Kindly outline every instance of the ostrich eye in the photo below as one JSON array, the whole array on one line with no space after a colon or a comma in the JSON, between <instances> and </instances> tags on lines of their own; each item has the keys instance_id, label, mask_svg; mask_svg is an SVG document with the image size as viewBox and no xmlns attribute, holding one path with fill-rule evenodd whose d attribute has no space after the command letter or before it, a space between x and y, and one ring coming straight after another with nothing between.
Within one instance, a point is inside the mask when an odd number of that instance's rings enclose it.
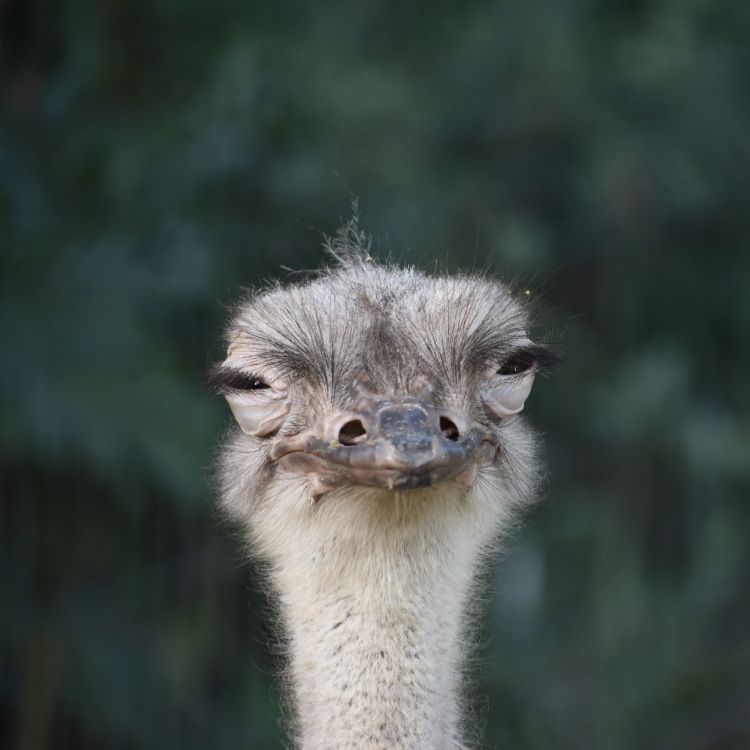
<instances>
[{"instance_id":1,"label":"ostrich eye","mask_svg":"<svg viewBox=\"0 0 750 750\"><path fill-rule=\"evenodd\" d=\"M518 375L522 373L526 373L533 368L536 361L526 353L520 353L514 355L499 367L496 374L503 376L507 376Z\"/></svg>"},{"instance_id":2,"label":"ostrich eye","mask_svg":"<svg viewBox=\"0 0 750 750\"><path fill-rule=\"evenodd\" d=\"M496 374L502 376L516 376L532 372L537 373L543 373L551 371L561 362L561 357L554 351L544 346L537 345L527 341L514 350L497 369Z\"/></svg>"},{"instance_id":3,"label":"ostrich eye","mask_svg":"<svg viewBox=\"0 0 750 750\"><path fill-rule=\"evenodd\" d=\"M481 391L481 397L486 413L494 419L503 419L518 413L523 409L532 387L535 375L551 364L551 357L543 347L536 346L526 339L517 346L484 384Z\"/></svg>"},{"instance_id":4,"label":"ostrich eye","mask_svg":"<svg viewBox=\"0 0 750 750\"><path fill-rule=\"evenodd\" d=\"M286 388L281 385L273 387L260 377L224 364L214 369L209 376L209 383L220 393L224 395L240 428L246 434L258 437L267 436L277 431L283 423L290 409L290 404Z\"/></svg>"}]
</instances>

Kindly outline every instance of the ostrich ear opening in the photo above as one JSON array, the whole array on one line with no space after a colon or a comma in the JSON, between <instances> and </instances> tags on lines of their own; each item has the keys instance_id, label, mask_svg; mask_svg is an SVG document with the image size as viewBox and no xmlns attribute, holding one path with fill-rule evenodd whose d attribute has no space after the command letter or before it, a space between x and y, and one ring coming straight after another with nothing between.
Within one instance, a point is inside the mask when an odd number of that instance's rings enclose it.
<instances>
[{"instance_id":1,"label":"ostrich ear opening","mask_svg":"<svg viewBox=\"0 0 750 750\"><path fill-rule=\"evenodd\" d=\"M492 416L500 419L512 416L522 411L526 401L531 391L534 379L534 372L509 376L496 376L481 390L481 397L485 410Z\"/></svg>"},{"instance_id":2,"label":"ostrich ear opening","mask_svg":"<svg viewBox=\"0 0 750 750\"><path fill-rule=\"evenodd\" d=\"M268 388L258 392L226 392L225 397L236 420L241 429L245 434L257 437L265 437L277 431L283 423L290 409L288 400L283 393L267 393Z\"/></svg>"}]
</instances>

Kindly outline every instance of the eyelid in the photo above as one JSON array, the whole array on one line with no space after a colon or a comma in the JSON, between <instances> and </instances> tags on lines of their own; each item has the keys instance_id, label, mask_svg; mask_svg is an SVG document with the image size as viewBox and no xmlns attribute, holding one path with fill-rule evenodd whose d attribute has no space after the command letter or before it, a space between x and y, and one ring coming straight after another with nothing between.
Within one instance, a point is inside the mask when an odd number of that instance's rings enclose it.
<instances>
[{"instance_id":1,"label":"eyelid","mask_svg":"<svg viewBox=\"0 0 750 750\"><path fill-rule=\"evenodd\" d=\"M240 429L246 434L255 437L266 437L280 428L290 410L290 403L284 392L276 392L270 389L258 391L231 392L224 395Z\"/></svg>"}]
</instances>

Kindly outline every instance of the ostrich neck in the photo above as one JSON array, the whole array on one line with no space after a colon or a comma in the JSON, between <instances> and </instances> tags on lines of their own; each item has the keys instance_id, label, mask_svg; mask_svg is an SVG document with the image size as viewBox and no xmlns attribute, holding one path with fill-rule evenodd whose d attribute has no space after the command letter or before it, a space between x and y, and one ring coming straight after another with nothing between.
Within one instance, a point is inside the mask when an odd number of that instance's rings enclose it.
<instances>
[{"instance_id":1,"label":"ostrich neck","mask_svg":"<svg viewBox=\"0 0 750 750\"><path fill-rule=\"evenodd\" d=\"M465 606L470 593L482 547L487 541L487 526L479 534L474 524L434 523L427 528L412 529L388 528L346 540L345 534L317 535L314 529L306 538L298 535L294 553L276 561L274 576L287 628L291 676L299 746L304 750L344 750L397 747L406 750L452 750L462 747L461 680L465 648Z\"/></svg>"},{"instance_id":2,"label":"ostrich neck","mask_svg":"<svg viewBox=\"0 0 750 750\"><path fill-rule=\"evenodd\" d=\"M462 651L462 615L460 602L465 598L467 581L456 581L455 571L418 569L407 561L382 558L340 573L334 582L328 574L317 576L315 571L284 587L291 653L291 667L302 749L392 747L435 750L457 747L459 685ZM393 575L393 566L407 568L397 582Z\"/></svg>"}]
</instances>

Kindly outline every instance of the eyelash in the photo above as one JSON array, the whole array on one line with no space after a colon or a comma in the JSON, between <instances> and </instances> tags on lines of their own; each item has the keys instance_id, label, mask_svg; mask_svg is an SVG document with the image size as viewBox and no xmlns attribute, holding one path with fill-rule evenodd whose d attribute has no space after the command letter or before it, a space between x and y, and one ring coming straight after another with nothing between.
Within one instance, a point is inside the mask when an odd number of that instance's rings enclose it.
<instances>
[{"instance_id":1,"label":"eyelash","mask_svg":"<svg viewBox=\"0 0 750 750\"><path fill-rule=\"evenodd\" d=\"M527 372L534 367L535 362L522 355L514 355L497 369L497 374L500 375L505 376L521 374Z\"/></svg>"},{"instance_id":2,"label":"eyelash","mask_svg":"<svg viewBox=\"0 0 750 750\"><path fill-rule=\"evenodd\" d=\"M557 365L562 360L558 354L544 347L528 347L513 352L497 370L496 374L503 376L519 375L528 372L532 369L536 372L547 372Z\"/></svg>"},{"instance_id":3,"label":"eyelash","mask_svg":"<svg viewBox=\"0 0 750 750\"><path fill-rule=\"evenodd\" d=\"M218 366L209 372L208 383L212 388L220 393L226 393L232 391L254 391L268 389L270 386L258 376L252 375L233 368Z\"/></svg>"}]
</instances>

